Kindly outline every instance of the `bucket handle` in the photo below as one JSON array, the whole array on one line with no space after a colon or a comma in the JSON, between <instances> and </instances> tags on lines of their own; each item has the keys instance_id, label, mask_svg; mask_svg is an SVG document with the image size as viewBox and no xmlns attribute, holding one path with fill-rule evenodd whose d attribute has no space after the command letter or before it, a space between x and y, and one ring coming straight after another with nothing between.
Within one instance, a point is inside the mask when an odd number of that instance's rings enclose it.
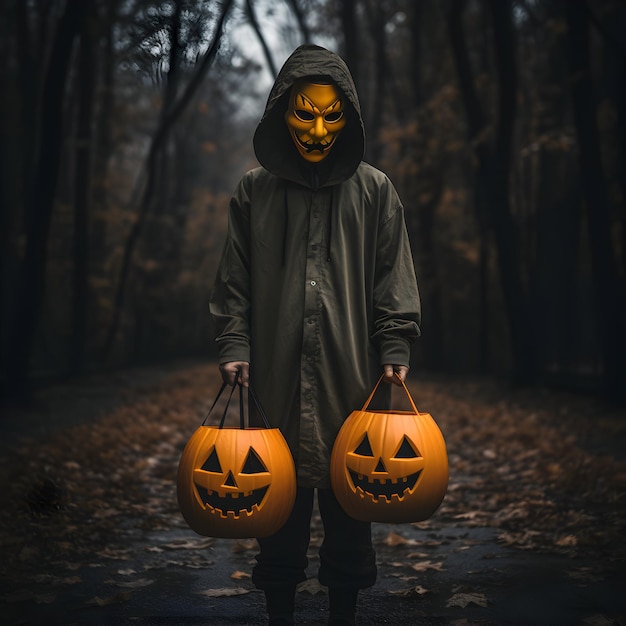
<instances>
[{"instance_id":1,"label":"bucket handle","mask_svg":"<svg viewBox=\"0 0 626 626\"><path fill-rule=\"evenodd\" d=\"M419 412L405 383L396 371L394 374L399 380L409 400L411 407L416 415L419 415ZM378 380L372 391L363 406L362 411L366 411L370 404L375 394L385 375L386 374L382 374Z\"/></svg>"},{"instance_id":2,"label":"bucket handle","mask_svg":"<svg viewBox=\"0 0 626 626\"><path fill-rule=\"evenodd\" d=\"M241 383L236 383L232 388L225 407L218 428L223 429L229 406L236 387L239 386L239 401L240 423L240 429L245 429L243 392ZM270 429L269 421L256 393L250 384L248 390L256 406L265 428ZM228 383L224 382L221 387L203 421L202 424L204 426L208 418L222 394Z\"/></svg>"}]
</instances>

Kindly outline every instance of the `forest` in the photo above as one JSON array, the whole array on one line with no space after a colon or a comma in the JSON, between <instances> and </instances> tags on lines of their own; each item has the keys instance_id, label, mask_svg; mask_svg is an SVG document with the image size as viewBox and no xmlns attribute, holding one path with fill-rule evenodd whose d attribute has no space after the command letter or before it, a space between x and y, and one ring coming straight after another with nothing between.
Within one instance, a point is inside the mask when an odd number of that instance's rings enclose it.
<instances>
[{"instance_id":1,"label":"forest","mask_svg":"<svg viewBox=\"0 0 626 626\"><path fill-rule=\"evenodd\" d=\"M310 41L341 53L357 82L366 128L366 160L388 174L403 199L422 300L422 336L414 351L413 372L504 377L516 385L548 385L584 392L622 404L626 398L626 9L625 0L5 0L0 8L0 68L1 339L3 399L18 401L45 382L138 364L215 355L207 304L225 236L229 198L243 172L256 166L251 140L276 73L293 48Z\"/></svg>"}]
</instances>

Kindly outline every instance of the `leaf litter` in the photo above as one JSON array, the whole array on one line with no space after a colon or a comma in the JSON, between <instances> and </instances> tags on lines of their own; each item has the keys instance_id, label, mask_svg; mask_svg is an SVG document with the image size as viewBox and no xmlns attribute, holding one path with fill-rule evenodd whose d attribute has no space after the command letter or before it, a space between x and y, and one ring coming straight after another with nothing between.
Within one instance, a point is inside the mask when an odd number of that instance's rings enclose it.
<instances>
[{"instance_id":1,"label":"leaf litter","mask_svg":"<svg viewBox=\"0 0 626 626\"><path fill-rule=\"evenodd\" d=\"M455 607L466 608L470 605L475 605L481 607L488 607L488 602L487 598L484 594L474 593L456 593L447 600L446 607Z\"/></svg>"},{"instance_id":2,"label":"leaf litter","mask_svg":"<svg viewBox=\"0 0 626 626\"><path fill-rule=\"evenodd\" d=\"M240 587L234 588L221 588L209 589L202 591L196 592L200 595L208 597L228 597L233 596L244 595L249 593L253 591L252 589L248 589Z\"/></svg>"},{"instance_id":3,"label":"leaf litter","mask_svg":"<svg viewBox=\"0 0 626 626\"><path fill-rule=\"evenodd\" d=\"M450 484L444 503L432 519L410 525L430 535L419 541L394 532L382 540L379 552L389 551L386 567L401 563L412 571L444 571L427 551L453 542L437 534L438 528L497 528L497 541L508 548L564 555L581 561L572 578L581 582L596 580L602 567L626 559L626 548L621 536L626 525L626 465L618 441L624 440L626 421L623 414L590 398L538 389L512 390L492 380L442 378L411 383L410 388L419 405L432 413L446 438L450 467ZM53 571L59 584L78 584L66 572L137 558L127 547L130 538L138 543L147 532L187 528L178 511L175 489L178 462L186 441L201 422L206 407L218 388L216 365L203 364L180 370L139 388L135 394L121 393L117 407L99 415L93 406L95 419L48 436L44 447L27 438L0 460L0 545L3 551L0 581L33 583L32 570ZM174 563L183 567L207 567L210 563L203 554L212 540L194 538L143 547L152 560L143 570ZM42 391L39 398L53 418L68 411L85 412L84 403L73 406L65 395ZM244 555L257 549L256 540L232 541L232 553ZM164 553L186 551L185 560L164 559ZM119 594L93 602L120 602L127 596ZM312 545L320 541L321 523L313 529Z\"/></svg>"}]
</instances>

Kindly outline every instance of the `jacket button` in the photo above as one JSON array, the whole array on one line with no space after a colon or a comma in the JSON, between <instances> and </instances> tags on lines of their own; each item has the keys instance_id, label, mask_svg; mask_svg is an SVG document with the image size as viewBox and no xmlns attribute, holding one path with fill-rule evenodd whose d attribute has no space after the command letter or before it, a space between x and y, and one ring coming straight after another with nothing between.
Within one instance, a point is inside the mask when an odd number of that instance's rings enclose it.
<instances>
[{"instance_id":1,"label":"jacket button","mask_svg":"<svg viewBox=\"0 0 626 626\"><path fill-rule=\"evenodd\" d=\"M314 287L317 284L316 281L312 280L314 281L310 281L310 285Z\"/></svg>"}]
</instances>

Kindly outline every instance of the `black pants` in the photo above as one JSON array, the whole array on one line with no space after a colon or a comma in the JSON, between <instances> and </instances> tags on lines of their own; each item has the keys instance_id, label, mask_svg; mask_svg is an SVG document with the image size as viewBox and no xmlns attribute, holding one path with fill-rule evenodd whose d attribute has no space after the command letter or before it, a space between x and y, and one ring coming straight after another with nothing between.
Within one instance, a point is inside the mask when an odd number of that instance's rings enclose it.
<instances>
[{"instance_id":1,"label":"black pants","mask_svg":"<svg viewBox=\"0 0 626 626\"><path fill-rule=\"evenodd\" d=\"M319 583L327 587L361 589L371 586L375 583L377 571L371 537L371 524L354 520L343 511L330 489L318 489L318 503L324 527L324 539L320 549ZM252 580L257 588L267 590L296 585L306 579L305 569L308 563L307 554L310 538L310 527L314 495L314 489L298 487L293 511L284 526L272 536L259 539L260 553L256 556L257 563L253 569Z\"/></svg>"}]
</instances>

